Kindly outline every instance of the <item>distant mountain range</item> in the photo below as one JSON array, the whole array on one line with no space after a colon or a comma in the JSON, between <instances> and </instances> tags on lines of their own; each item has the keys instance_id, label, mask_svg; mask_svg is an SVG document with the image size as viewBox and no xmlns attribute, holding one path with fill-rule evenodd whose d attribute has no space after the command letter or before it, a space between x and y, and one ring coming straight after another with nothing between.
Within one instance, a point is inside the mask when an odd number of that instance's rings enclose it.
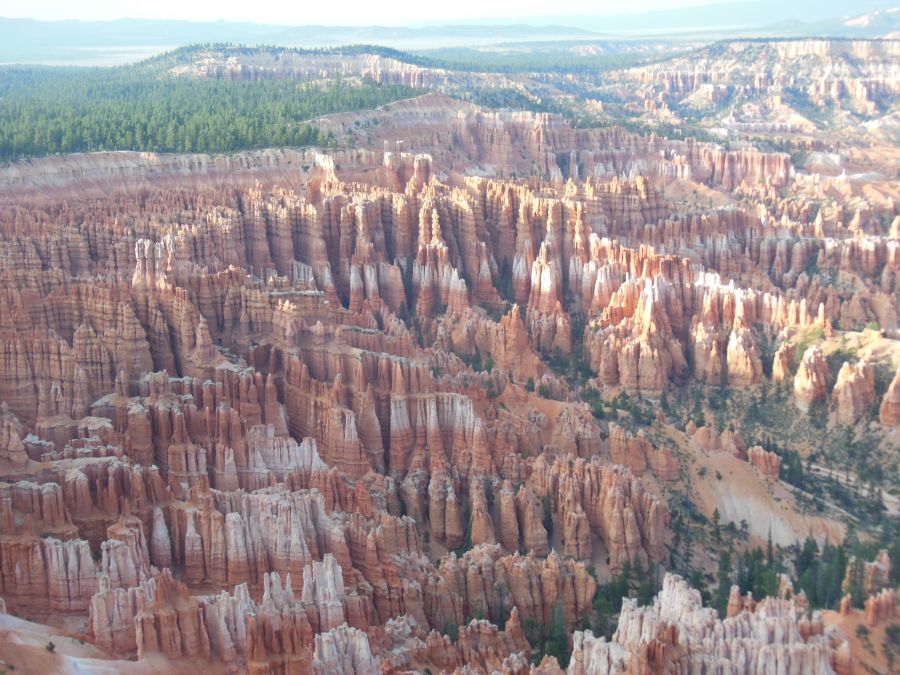
<instances>
[{"instance_id":1,"label":"distant mountain range","mask_svg":"<svg viewBox=\"0 0 900 675\"><path fill-rule=\"evenodd\" d=\"M875 12L884 17L887 11L893 9L896 20L897 0L857 0L851 3L843 0L732 0L711 4L639 13L627 13L609 16L595 15L550 15L523 21L530 24L541 25L552 24L574 26L607 34L674 34L710 31L735 31L753 33L779 25L792 27L797 30L809 30L811 35L822 29L833 31L832 36L879 37L863 25L845 25L846 18ZM878 30L877 22L873 22L869 29ZM480 22L459 22L476 25Z\"/></svg>"},{"instance_id":2,"label":"distant mountain range","mask_svg":"<svg viewBox=\"0 0 900 675\"><path fill-rule=\"evenodd\" d=\"M28 63L104 65L133 61L182 45L213 42L312 47L367 43L384 45L407 50L420 50L495 44L507 42L538 42L655 35L661 38L719 38L745 36L787 36L885 37L897 34L900 10L884 0L861 0L854 5L855 15L847 17L845 0L745 0L671 10L613 16L549 16L533 19L456 22L447 25L407 26L284 26L249 23L122 19L113 21L46 21L0 18L0 63Z\"/></svg>"},{"instance_id":3,"label":"distant mountain range","mask_svg":"<svg viewBox=\"0 0 900 675\"><path fill-rule=\"evenodd\" d=\"M103 60L100 52L110 51L125 57L129 54L136 58L183 45L199 43L238 43L248 45L271 45L313 47L366 43L375 43L407 49L450 47L513 41L570 39L597 37L593 32L584 29L558 25L458 25L415 27L389 26L283 26L248 23L126 19L104 22L61 21L48 22L25 19L0 18L0 62L85 62L96 56Z\"/></svg>"}]
</instances>

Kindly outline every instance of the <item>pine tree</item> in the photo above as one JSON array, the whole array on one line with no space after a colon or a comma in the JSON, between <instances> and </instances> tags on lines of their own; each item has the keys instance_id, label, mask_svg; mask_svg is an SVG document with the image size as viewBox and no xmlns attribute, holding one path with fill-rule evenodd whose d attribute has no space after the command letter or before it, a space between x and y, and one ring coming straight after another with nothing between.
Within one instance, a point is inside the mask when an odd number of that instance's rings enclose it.
<instances>
[{"instance_id":1,"label":"pine tree","mask_svg":"<svg viewBox=\"0 0 900 675\"><path fill-rule=\"evenodd\" d=\"M542 519L544 527L547 532L548 539L551 538L553 531L552 506L552 498L549 491L541 497L543 515Z\"/></svg>"},{"instance_id":2,"label":"pine tree","mask_svg":"<svg viewBox=\"0 0 900 675\"><path fill-rule=\"evenodd\" d=\"M732 584L732 565L730 552L726 551L722 551L720 555L717 574L718 584L714 598L715 607L722 618L725 614Z\"/></svg>"},{"instance_id":3,"label":"pine tree","mask_svg":"<svg viewBox=\"0 0 900 675\"><path fill-rule=\"evenodd\" d=\"M568 642L568 633L566 627L562 603L558 601L553 609L549 634L544 650L546 654L556 657L562 667L566 667L569 661L570 653Z\"/></svg>"}]
</instances>

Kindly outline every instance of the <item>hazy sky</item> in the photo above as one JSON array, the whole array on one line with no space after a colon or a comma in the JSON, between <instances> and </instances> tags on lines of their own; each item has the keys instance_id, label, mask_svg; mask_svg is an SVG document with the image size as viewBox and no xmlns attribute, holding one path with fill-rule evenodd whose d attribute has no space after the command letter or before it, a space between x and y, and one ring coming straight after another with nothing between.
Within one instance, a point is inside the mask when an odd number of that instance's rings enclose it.
<instances>
[{"instance_id":1,"label":"hazy sky","mask_svg":"<svg viewBox=\"0 0 900 675\"><path fill-rule=\"evenodd\" d=\"M216 0L39 0L28 2L18 0L0 0L0 17L23 17L47 20L67 19L104 20L123 18L139 18L246 21L292 25L313 24L340 25L403 25L411 23L452 21L501 17L508 20L514 17L530 18L551 15L612 15L709 4L714 0L558 0L455 0L451 2L428 0L288 0L263 0L259 2Z\"/></svg>"}]
</instances>

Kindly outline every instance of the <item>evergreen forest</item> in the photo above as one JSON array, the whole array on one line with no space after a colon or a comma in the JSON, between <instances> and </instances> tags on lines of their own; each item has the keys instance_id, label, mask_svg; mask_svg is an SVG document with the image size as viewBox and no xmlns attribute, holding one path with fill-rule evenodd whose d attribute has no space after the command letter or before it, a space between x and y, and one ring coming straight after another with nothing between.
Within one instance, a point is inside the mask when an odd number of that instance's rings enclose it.
<instances>
[{"instance_id":1,"label":"evergreen forest","mask_svg":"<svg viewBox=\"0 0 900 675\"><path fill-rule=\"evenodd\" d=\"M321 86L286 80L261 80L249 82L165 77L148 78L146 71L130 66L118 68L60 68L18 66L0 68L0 161L62 153L125 150L165 152L227 152L266 147L335 145L335 139L308 122L321 115L372 108L417 94L405 86L339 82Z\"/></svg>"}]
</instances>

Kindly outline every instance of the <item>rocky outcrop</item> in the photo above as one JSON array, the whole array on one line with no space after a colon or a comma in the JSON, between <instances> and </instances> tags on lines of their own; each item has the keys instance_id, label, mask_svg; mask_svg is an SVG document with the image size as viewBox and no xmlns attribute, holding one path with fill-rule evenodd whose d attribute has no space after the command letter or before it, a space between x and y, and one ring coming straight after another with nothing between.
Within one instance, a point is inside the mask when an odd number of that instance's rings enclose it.
<instances>
[{"instance_id":1,"label":"rocky outcrop","mask_svg":"<svg viewBox=\"0 0 900 675\"><path fill-rule=\"evenodd\" d=\"M892 619L897 616L897 593L895 589L883 589L878 593L871 596L866 599L864 608L866 624L871 627L876 625L884 621Z\"/></svg>"},{"instance_id":2,"label":"rocky outcrop","mask_svg":"<svg viewBox=\"0 0 900 675\"><path fill-rule=\"evenodd\" d=\"M647 468L648 456L654 453L652 448L645 438L639 436L635 437L628 433L625 429L614 423L609 424L609 437L610 457L614 463L626 466L636 475L640 476Z\"/></svg>"},{"instance_id":3,"label":"rocky outcrop","mask_svg":"<svg viewBox=\"0 0 900 675\"><path fill-rule=\"evenodd\" d=\"M755 609L745 609L723 620L717 617L715 610L702 607L699 593L679 577L667 574L662 589L652 605L640 608L633 599L624 599L618 628L611 642L596 637L589 631L575 633L573 654L568 670L571 674L591 674L621 672L705 671L723 662L756 664L753 668L788 673L832 673L843 644L824 635L824 625L820 615L814 615L811 620L804 618L793 600L769 598L755 605Z\"/></svg>"},{"instance_id":4,"label":"rocky outcrop","mask_svg":"<svg viewBox=\"0 0 900 675\"><path fill-rule=\"evenodd\" d=\"M590 609L596 583L588 573L585 565L561 557L554 552L542 560L532 553L525 555L504 555L500 545L481 545L469 551L460 558L450 557L443 560L440 567L441 585L434 589L434 625L445 626L447 621L460 626L472 617L482 616L496 623L515 610L521 621L531 620L544 625L550 625L555 608L560 605L567 628L576 627Z\"/></svg>"},{"instance_id":5,"label":"rocky outcrop","mask_svg":"<svg viewBox=\"0 0 900 675\"><path fill-rule=\"evenodd\" d=\"M772 382L782 382L786 381L790 378L793 368L795 349L795 345L790 342L784 342L778 349L774 356L772 368Z\"/></svg>"},{"instance_id":6,"label":"rocky outcrop","mask_svg":"<svg viewBox=\"0 0 900 675\"><path fill-rule=\"evenodd\" d=\"M738 615L743 611L747 611L751 612L755 611L756 603L751 592L741 596L740 587L733 584L730 590L728 602L726 610L726 618L731 618Z\"/></svg>"},{"instance_id":7,"label":"rocky outcrop","mask_svg":"<svg viewBox=\"0 0 900 675\"><path fill-rule=\"evenodd\" d=\"M836 419L839 424L853 425L861 419L875 402L875 379L873 366L864 360L854 365L845 361L838 373L832 396L835 406Z\"/></svg>"},{"instance_id":8,"label":"rocky outcrop","mask_svg":"<svg viewBox=\"0 0 900 675\"><path fill-rule=\"evenodd\" d=\"M858 583L858 590L866 597L872 596L882 589L890 585L892 570L892 562L887 549L881 549L872 561L864 561L856 556L850 556L842 584L842 591L847 593Z\"/></svg>"},{"instance_id":9,"label":"rocky outcrop","mask_svg":"<svg viewBox=\"0 0 900 675\"><path fill-rule=\"evenodd\" d=\"M88 627L90 634L95 642L108 651L121 654L129 654L137 651L137 640L135 624L135 617L148 605L155 601L157 578L149 579L129 588L112 588L108 577L102 575L99 580L99 590L91 597Z\"/></svg>"},{"instance_id":10,"label":"rocky outcrop","mask_svg":"<svg viewBox=\"0 0 900 675\"><path fill-rule=\"evenodd\" d=\"M827 382L829 374L829 369L824 353L816 346L810 346L804 353L794 379L793 389L796 406L802 411L808 411L813 404L823 401L827 395Z\"/></svg>"},{"instance_id":11,"label":"rocky outcrop","mask_svg":"<svg viewBox=\"0 0 900 675\"><path fill-rule=\"evenodd\" d=\"M726 354L727 375L728 385L734 387L748 387L758 384L763 374L763 368L759 348L752 331L748 328L741 326L733 330L730 334Z\"/></svg>"},{"instance_id":12,"label":"rocky outcrop","mask_svg":"<svg viewBox=\"0 0 900 675\"><path fill-rule=\"evenodd\" d=\"M892 380L882 400L879 411L879 419L882 424L889 427L893 427L900 426L900 372L897 372Z\"/></svg>"},{"instance_id":13,"label":"rocky outcrop","mask_svg":"<svg viewBox=\"0 0 900 675\"><path fill-rule=\"evenodd\" d=\"M548 495L555 510L563 523L585 520L591 532L602 540L609 555L611 568L618 569L627 561L646 570L651 562L661 560L665 550L665 531L669 516L665 506L645 490L641 482L627 469L617 466L603 466L597 458L587 461L579 458L573 461L558 457L550 466L541 456L535 463L531 481L536 493ZM589 553L581 526L570 526L563 531L565 544L584 554ZM565 539L566 535L579 537L576 541Z\"/></svg>"},{"instance_id":14,"label":"rocky outcrop","mask_svg":"<svg viewBox=\"0 0 900 675\"><path fill-rule=\"evenodd\" d=\"M759 446L753 446L747 450L747 459L762 475L771 480L779 480L781 459L776 453L767 451L763 448Z\"/></svg>"},{"instance_id":15,"label":"rocky outcrop","mask_svg":"<svg viewBox=\"0 0 900 675\"><path fill-rule=\"evenodd\" d=\"M660 480L669 482L678 480L680 473L680 468L677 460L671 448L667 446L661 446L652 451L648 460L651 470L656 477Z\"/></svg>"},{"instance_id":16,"label":"rocky outcrop","mask_svg":"<svg viewBox=\"0 0 900 675\"><path fill-rule=\"evenodd\" d=\"M544 510L542 502L537 496L534 491L523 485L516 495L516 509L521 543L520 548L526 552L531 552L539 556L546 556L549 552L548 534L544 522L543 516Z\"/></svg>"},{"instance_id":17,"label":"rocky outcrop","mask_svg":"<svg viewBox=\"0 0 900 675\"><path fill-rule=\"evenodd\" d=\"M433 631L428 635L426 642L427 659L440 668L449 669L471 668L486 672L518 672L526 667L527 657L531 650L521 625L518 609L512 608L503 631L498 630L496 626L485 620L473 620L468 624L460 627L456 642L452 641L446 636Z\"/></svg>"},{"instance_id":18,"label":"rocky outcrop","mask_svg":"<svg viewBox=\"0 0 900 675\"><path fill-rule=\"evenodd\" d=\"M163 572L157 581L153 600L140 608L134 618L135 631L138 659L151 652L160 652L169 658L178 658L183 656L209 659L211 652L209 637L205 627L200 605L189 593L185 586L173 578L169 572Z\"/></svg>"},{"instance_id":19,"label":"rocky outcrop","mask_svg":"<svg viewBox=\"0 0 900 675\"><path fill-rule=\"evenodd\" d=\"M472 483L469 500L470 506L469 536L473 546L481 544L496 544L497 540L486 494L484 484L476 481Z\"/></svg>"},{"instance_id":20,"label":"rocky outcrop","mask_svg":"<svg viewBox=\"0 0 900 675\"><path fill-rule=\"evenodd\" d=\"M612 421L609 425L609 439L610 457L613 462L628 467L635 475L640 476L648 469L662 481L675 481L678 477L679 467L670 447L665 446L655 447L648 441L643 431L635 435L628 432L622 427Z\"/></svg>"},{"instance_id":21,"label":"rocky outcrop","mask_svg":"<svg viewBox=\"0 0 900 675\"><path fill-rule=\"evenodd\" d=\"M232 663L246 655L250 671L269 672L280 665L297 664L309 657L315 635L347 627L348 620L362 629L367 628L371 609L366 609L364 600L355 594L346 597L340 568L333 556L327 554L322 563L316 562L304 568L302 594L294 595L290 575L283 580L276 572L265 577L261 602L257 605L250 597L246 584L237 585L232 595L223 591L219 596L193 597L186 586L173 578L168 570L133 587L112 589L106 577L101 577L101 587L91 601L90 627L97 642L119 653L136 652L140 659L149 652L164 652L169 658L200 656ZM292 635L294 640L288 649L284 640Z\"/></svg>"},{"instance_id":22,"label":"rocky outcrop","mask_svg":"<svg viewBox=\"0 0 900 675\"><path fill-rule=\"evenodd\" d=\"M22 439L22 428L17 418L11 412L5 401L0 406L0 458L9 462L14 465L20 466L28 462L29 457Z\"/></svg>"},{"instance_id":23,"label":"rocky outcrop","mask_svg":"<svg viewBox=\"0 0 900 675\"><path fill-rule=\"evenodd\" d=\"M365 633L345 624L332 630L316 635L312 666L314 675L358 675L362 673L368 673L377 672L379 668L378 660L373 656Z\"/></svg>"}]
</instances>

